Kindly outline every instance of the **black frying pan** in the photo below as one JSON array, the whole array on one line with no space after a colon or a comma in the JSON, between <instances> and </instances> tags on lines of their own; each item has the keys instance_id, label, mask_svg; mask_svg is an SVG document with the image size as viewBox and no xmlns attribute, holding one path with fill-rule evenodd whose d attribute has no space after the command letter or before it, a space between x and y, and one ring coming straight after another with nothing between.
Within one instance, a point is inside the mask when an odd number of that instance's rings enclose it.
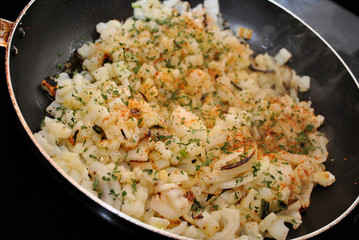
<instances>
[{"instance_id":1,"label":"black frying pan","mask_svg":"<svg viewBox=\"0 0 359 240\"><path fill-rule=\"evenodd\" d=\"M303 223L297 231L290 231L289 238L307 238L312 237L334 225L347 215L358 204L359 186L359 152L357 136L359 136L359 96L358 85L351 72L328 44L302 22L274 4L263 0L229 0L220 2L223 17L234 30L238 24L253 29L254 34L249 43L257 53L266 51L273 55L284 46L294 55L291 65L300 75L311 75L312 83L310 91L300 97L305 100L311 100L317 113L326 116L325 124L321 130L326 133L330 140L328 147L330 154L326 166L338 179L330 188L316 187L313 193L310 208L303 215ZM115 211L110 207L87 194L45 155L34 139L32 133L37 132L45 109L49 101L39 87L40 81L48 75L54 75L60 71L56 65L70 59L73 51L87 41L96 39L95 25L101 21L107 21L114 18L123 20L132 15L132 9L129 2L124 0L69 1L65 0L50 1L38 0L30 3L14 24L7 41L6 60L6 73L10 96L26 137L41 161L55 178L92 210L122 230L154 238L166 238L161 232L157 232L152 228ZM201 1L191 1L193 7Z\"/></svg>"}]
</instances>

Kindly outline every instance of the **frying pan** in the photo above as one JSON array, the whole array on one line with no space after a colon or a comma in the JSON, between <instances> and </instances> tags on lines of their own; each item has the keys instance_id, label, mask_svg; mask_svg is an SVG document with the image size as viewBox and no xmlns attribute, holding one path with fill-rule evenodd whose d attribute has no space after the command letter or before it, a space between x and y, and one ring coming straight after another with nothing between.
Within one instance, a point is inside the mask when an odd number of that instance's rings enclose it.
<instances>
[{"instance_id":1,"label":"frying pan","mask_svg":"<svg viewBox=\"0 0 359 240\"><path fill-rule=\"evenodd\" d=\"M299 229L290 231L288 238L305 239L315 236L336 224L352 211L359 202L359 163L359 151L357 137L359 133L359 94L357 81L347 66L329 44L301 20L279 7L275 2L259 0L229 0L220 2L224 20L234 29L239 25L253 29L254 34L249 42L253 50L257 53L267 52L273 56L282 47L286 48L294 55L290 65L298 74L311 76L311 91L300 96L302 100L311 100L316 113L326 117L325 123L321 129L330 140L328 148L330 154L326 166L336 177L336 182L328 188L316 187L312 195L310 208L303 214L303 223ZM65 59L70 59L74 51L84 43L98 38L94 26L99 22L114 19L124 20L132 15L132 9L129 2L124 0L115 0L77 1L61 0L53 1L37 0L29 3L15 22L6 24L9 28L1 31L2 45L6 46L6 74L10 97L24 132L24 136L29 142L39 159L54 177L70 192L91 210L123 231L129 232L152 239L181 238L176 237L137 221L119 212L88 193L80 186L66 175L48 156L35 140L32 133L37 132L49 101L38 85L44 77L60 72L56 65ZM193 7L202 1L190 1Z\"/></svg>"}]
</instances>

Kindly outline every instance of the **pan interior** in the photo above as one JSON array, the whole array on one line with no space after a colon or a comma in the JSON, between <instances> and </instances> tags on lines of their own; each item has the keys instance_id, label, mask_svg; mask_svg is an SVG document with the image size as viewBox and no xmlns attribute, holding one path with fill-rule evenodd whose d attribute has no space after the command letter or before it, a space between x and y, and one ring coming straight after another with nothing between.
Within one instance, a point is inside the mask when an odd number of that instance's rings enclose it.
<instances>
[{"instance_id":1,"label":"pan interior","mask_svg":"<svg viewBox=\"0 0 359 240\"><path fill-rule=\"evenodd\" d=\"M329 155L326 165L328 170L336 176L336 182L328 188L317 187L313 192L309 209L303 215L303 223L299 229L290 231L288 238L294 238L306 235L326 226L334 221L344 213L356 200L359 194L359 163L359 149L357 145L359 133L359 91L351 75L343 64L327 45L314 33L298 20L280 8L267 1L257 0L230 0L220 1L222 16L234 31L238 25L253 29L253 37L248 42L256 53L268 52L271 56L284 46L294 55L289 65L297 71L299 75L307 75L311 77L311 90L300 97L304 100L311 100L316 113L325 116L325 123L321 130L331 139L328 145ZM131 16L133 10L129 2L124 0L71 1L63 0L56 1L35 1L23 17L18 25L10 47L15 46L18 50L18 54L9 56L11 83L18 106L25 120L32 132L37 132L46 108L50 101L41 89L40 84L43 79L49 75L53 76L59 73L62 65L69 60L76 49L86 42L95 40L98 36L95 30L95 24L113 19L123 20ZM17 33L21 27L25 32L25 37L19 37ZM201 1L191 1L191 5L194 6ZM117 218L112 214L110 218Z\"/></svg>"}]
</instances>

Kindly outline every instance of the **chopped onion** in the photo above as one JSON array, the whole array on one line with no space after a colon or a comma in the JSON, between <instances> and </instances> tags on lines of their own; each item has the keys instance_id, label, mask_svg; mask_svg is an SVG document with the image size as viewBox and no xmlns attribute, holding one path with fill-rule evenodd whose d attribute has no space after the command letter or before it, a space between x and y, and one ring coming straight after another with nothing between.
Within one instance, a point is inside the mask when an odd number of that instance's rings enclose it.
<instances>
[{"instance_id":1,"label":"chopped onion","mask_svg":"<svg viewBox=\"0 0 359 240\"><path fill-rule=\"evenodd\" d=\"M292 56L292 54L287 50L288 49L282 48L277 54L274 58L276 62L280 64L281 65L282 65L289 61L289 60Z\"/></svg>"}]
</instances>

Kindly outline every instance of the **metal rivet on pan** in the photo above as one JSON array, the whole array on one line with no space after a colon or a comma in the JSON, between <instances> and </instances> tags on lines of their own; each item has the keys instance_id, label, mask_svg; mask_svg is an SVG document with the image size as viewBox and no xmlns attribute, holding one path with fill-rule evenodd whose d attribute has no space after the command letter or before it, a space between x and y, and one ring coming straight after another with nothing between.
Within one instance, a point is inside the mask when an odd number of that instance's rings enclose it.
<instances>
[{"instance_id":1,"label":"metal rivet on pan","mask_svg":"<svg viewBox=\"0 0 359 240\"><path fill-rule=\"evenodd\" d=\"M11 49L11 54L12 56L16 56L18 53L18 49L14 46L12 46Z\"/></svg>"},{"instance_id":2,"label":"metal rivet on pan","mask_svg":"<svg viewBox=\"0 0 359 240\"><path fill-rule=\"evenodd\" d=\"M21 26L18 30L18 36L21 40L25 35L25 32L23 28Z\"/></svg>"}]
</instances>

